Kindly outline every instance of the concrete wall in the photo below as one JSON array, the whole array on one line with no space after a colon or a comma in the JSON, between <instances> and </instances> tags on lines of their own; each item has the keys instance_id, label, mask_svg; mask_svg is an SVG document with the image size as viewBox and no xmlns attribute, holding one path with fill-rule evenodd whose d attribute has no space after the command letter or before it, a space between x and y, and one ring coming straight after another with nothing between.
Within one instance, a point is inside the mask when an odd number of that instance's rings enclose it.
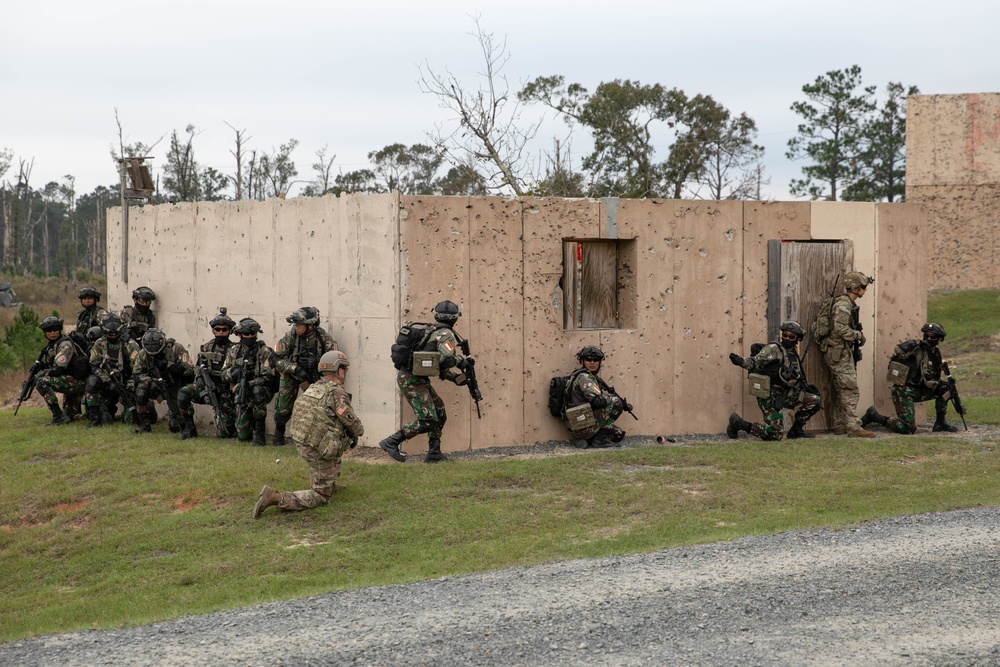
<instances>
[{"instance_id":1,"label":"concrete wall","mask_svg":"<svg viewBox=\"0 0 1000 667\"><path fill-rule=\"evenodd\" d=\"M906 164L906 201L922 205L933 231L927 236L929 273L928 286L933 289L997 288L1000 284L1000 127L1000 93L984 94L910 96L907 101Z\"/></svg>"},{"instance_id":2,"label":"concrete wall","mask_svg":"<svg viewBox=\"0 0 1000 667\"><path fill-rule=\"evenodd\" d=\"M920 209L907 204L864 204L655 200L524 199L378 195L152 207L131 210L129 281L123 284L120 265L108 272L111 303L123 305L134 287L147 283L159 294L156 306L166 331L192 349L211 335L206 324L222 304L237 318L251 314L262 323L269 344L287 329L283 318L300 304L320 307L325 325L353 361L347 385L368 431L362 443L370 446L413 416L397 395L388 351L400 322L432 320L431 308L444 298L457 302L464 313L455 328L471 341L484 397L480 421L466 389L436 383L449 411L442 447L449 451L565 439L568 433L546 410L548 379L576 367L575 354L584 345L598 345L608 354L603 373L634 405L639 421L623 416L622 427L637 434L720 433L733 409L755 418L760 412L745 391L745 373L728 363L728 352L746 353L750 343L767 338L767 240L852 239L857 269L880 276L861 307L870 343L860 370L863 411L883 384L885 361L897 338L882 343L883 336L918 329L925 317L922 269ZM571 331L563 329L563 240L631 239L635 248L634 266L624 267L636 300L622 304L630 328ZM121 257L121 221L116 208L109 217L109 257ZM419 438L405 447L410 454L422 451L427 440Z\"/></svg>"}]
</instances>

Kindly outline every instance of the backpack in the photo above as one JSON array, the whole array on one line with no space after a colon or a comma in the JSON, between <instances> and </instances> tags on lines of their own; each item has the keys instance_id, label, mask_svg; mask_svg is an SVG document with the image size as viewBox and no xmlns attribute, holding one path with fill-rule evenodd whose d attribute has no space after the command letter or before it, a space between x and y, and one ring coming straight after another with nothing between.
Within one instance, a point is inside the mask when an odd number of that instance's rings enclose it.
<instances>
[{"instance_id":1,"label":"backpack","mask_svg":"<svg viewBox=\"0 0 1000 667\"><path fill-rule=\"evenodd\" d=\"M813 340L817 345L822 344L832 331L832 308L834 297L827 297L822 302L815 321L812 328L812 334Z\"/></svg>"},{"instance_id":2,"label":"backpack","mask_svg":"<svg viewBox=\"0 0 1000 667\"><path fill-rule=\"evenodd\" d=\"M72 331L67 336L74 346L74 354L67 368L67 374L78 380L82 381L87 379L91 371L89 361L89 351L90 347L89 342L83 334L77 331Z\"/></svg>"},{"instance_id":3,"label":"backpack","mask_svg":"<svg viewBox=\"0 0 1000 667\"><path fill-rule=\"evenodd\" d=\"M561 418L564 416L566 403L573 383L579 373L585 369L578 369L567 376L555 376L550 379L548 403L548 408L553 417Z\"/></svg>"},{"instance_id":4,"label":"backpack","mask_svg":"<svg viewBox=\"0 0 1000 667\"><path fill-rule=\"evenodd\" d=\"M401 327L397 335L396 342L391 346L390 356L394 366L397 370L411 371L413 352L424 347L432 334L439 329L447 327L444 325L414 322L416 323L408 323Z\"/></svg>"}]
</instances>

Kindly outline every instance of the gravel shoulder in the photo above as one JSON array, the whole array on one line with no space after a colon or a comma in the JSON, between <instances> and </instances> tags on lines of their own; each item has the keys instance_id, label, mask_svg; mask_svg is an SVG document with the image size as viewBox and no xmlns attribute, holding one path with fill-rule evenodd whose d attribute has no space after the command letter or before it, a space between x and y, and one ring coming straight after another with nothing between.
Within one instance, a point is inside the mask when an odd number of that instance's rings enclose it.
<instances>
[{"instance_id":1,"label":"gravel shoulder","mask_svg":"<svg viewBox=\"0 0 1000 667\"><path fill-rule=\"evenodd\" d=\"M63 633L0 645L0 665L50 666L119 665L505 665L969 665L1000 664L1000 595L994 583L1000 578L1000 508L990 507L873 521L841 530L807 530L623 557L568 561L392 586L361 589L118 630ZM996 428L970 430L967 438L994 438Z\"/></svg>"}]
</instances>

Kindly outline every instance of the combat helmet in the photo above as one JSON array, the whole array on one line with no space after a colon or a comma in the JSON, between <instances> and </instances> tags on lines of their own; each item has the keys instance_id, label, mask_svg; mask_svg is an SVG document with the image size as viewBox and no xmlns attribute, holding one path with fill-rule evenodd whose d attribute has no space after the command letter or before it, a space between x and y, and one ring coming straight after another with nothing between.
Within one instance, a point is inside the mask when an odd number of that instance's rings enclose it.
<instances>
[{"instance_id":1,"label":"combat helmet","mask_svg":"<svg viewBox=\"0 0 1000 667\"><path fill-rule=\"evenodd\" d=\"M449 300L438 303L433 309L434 318L438 322L446 324L454 324L460 316L461 312L458 305Z\"/></svg>"},{"instance_id":2,"label":"combat helmet","mask_svg":"<svg viewBox=\"0 0 1000 667\"><path fill-rule=\"evenodd\" d=\"M143 335L141 339L141 347L148 355L156 355L161 353L166 348L167 340L163 332L158 329L150 328Z\"/></svg>"},{"instance_id":3,"label":"combat helmet","mask_svg":"<svg viewBox=\"0 0 1000 667\"><path fill-rule=\"evenodd\" d=\"M132 291L132 298L135 300L143 300L151 302L156 300L156 296L152 289L146 286L141 286Z\"/></svg>"},{"instance_id":4,"label":"combat helmet","mask_svg":"<svg viewBox=\"0 0 1000 667\"><path fill-rule=\"evenodd\" d=\"M61 318L54 316L47 316L38 325L40 329L44 332L56 330L62 330L64 322Z\"/></svg>"},{"instance_id":5,"label":"combat helmet","mask_svg":"<svg viewBox=\"0 0 1000 667\"><path fill-rule=\"evenodd\" d=\"M91 286L85 286L78 292L77 297L79 299L88 298L94 298L95 302L99 302L101 298L101 294L98 290Z\"/></svg>"},{"instance_id":6,"label":"combat helmet","mask_svg":"<svg viewBox=\"0 0 1000 667\"><path fill-rule=\"evenodd\" d=\"M605 358L605 354L598 347L590 345L592 346L586 346L579 351L576 356L577 360L582 363L584 360L597 361L603 361Z\"/></svg>"},{"instance_id":7,"label":"combat helmet","mask_svg":"<svg viewBox=\"0 0 1000 667\"><path fill-rule=\"evenodd\" d=\"M928 322L921 327L921 332L927 336L937 337L942 340L944 340L946 336L946 332L942 325L934 322Z\"/></svg>"},{"instance_id":8,"label":"combat helmet","mask_svg":"<svg viewBox=\"0 0 1000 667\"><path fill-rule=\"evenodd\" d=\"M874 283L874 279L860 272L849 272L844 279L844 285L847 290L851 290L863 287L867 287Z\"/></svg>"},{"instance_id":9,"label":"combat helmet","mask_svg":"<svg viewBox=\"0 0 1000 667\"><path fill-rule=\"evenodd\" d=\"M105 334L112 337L117 337L122 333L123 323L121 319L116 314L107 314L102 320L101 327Z\"/></svg>"},{"instance_id":10,"label":"combat helmet","mask_svg":"<svg viewBox=\"0 0 1000 667\"><path fill-rule=\"evenodd\" d=\"M227 307L220 307L219 312L208 324L212 327L221 326L226 326L231 330L236 326L236 322L227 315Z\"/></svg>"},{"instance_id":11,"label":"combat helmet","mask_svg":"<svg viewBox=\"0 0 1000 667\"><path fill-rule=\"evenodd\" d=\"M780 331L786 331L791 332L798 336L801 341L805 336L805 330L798 322L789 320L790 321L783 322L780 326Z\"/></svg>"},{"instance_id":12,"label":"combat helmet","mask_svg":"<svg viewBox=\"0 0 1000 667\"><path fill-rule=\"evenodd\" d=\"M320 314L318 309L314 307L303 306L296 310L286 318L287 322L297 325L318 325L320 320Z\"/></svg>"},{"instance_id":13,"label":"combat helmet","mask_svg":"<svg viewBox=\"0 0 1000 667\"><path fill-rule=\"evenodd\" d=\"M255 335L261 332L262 330L258 322L251 318L245 318L240 320L234 329L234 333L238 335L247 334L251 334Z\"/></svg>"},{"instance_id":14,"label":"combat helmet","mask_svg":"<svg viewBox=\"0 0 1000 667\"><path fill-rule=\"evenodd\" d=\"M334 373L341 368L349 368L349 361L346 355L342 352L338 350L330 350L321 356L316 369L321 373Z\"/></svg>"},{"instance_id":15,"label":"combat helmet","mask_svg":"<svg viewBox=\"0 0 1000 667\"><path fill-rule=\"evenodd\" d=\"M92 344L102 337L103 337L104 333L102 327L98 326L93 326L88 329L86 333L86 337L88 341Z\"/></svg>"}]
</instances>

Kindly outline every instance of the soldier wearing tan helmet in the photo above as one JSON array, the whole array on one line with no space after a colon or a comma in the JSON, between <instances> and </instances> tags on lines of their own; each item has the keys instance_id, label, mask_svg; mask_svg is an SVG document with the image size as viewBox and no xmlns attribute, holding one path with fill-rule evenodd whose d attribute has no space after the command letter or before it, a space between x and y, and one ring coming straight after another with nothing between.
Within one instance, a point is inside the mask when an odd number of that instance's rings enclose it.
<instances>
[{"instance_id":1,"label":"soldier wearing tan helmet","mask_svg":"<svg viewBox=\"0 0 1000 667\"><path fill-rule=\"evenodd\" d=\"M343 386L349 365L346 355L337 349L325 353L319 360L317 367L320 377L297 399L290 422L289 434L300 455L306 462L310 471L310 489L291 492L278 492L265 485L259 495L253 514L256 520L268 507L277 506L282 511L295 511L314 508L327 504L335 489L335 482L340 473L342 455L350 448L355 447L365 428L352 409L350 396Z\"/></svg>"},{"instance_id":2,"label":"soldier wearing tan helmet","mask_svg":"<svg viewBox=\"0 0 1000 667\"><path fill-rule=\"evenodd\" d=\"M859 272L850 272L844 278L845 293L834 299L831 309L831 332L820 345L824 363L830 370L833 383L834 404L832 408L832 419L835 434L871 438L875 437L874 433L865 429L856 414L860 396L858 387L856 365L861 357L861 348L866 341L859 319L859 307L855 302L864 296L873 279Z\"/></svg>"}]
</instances>

